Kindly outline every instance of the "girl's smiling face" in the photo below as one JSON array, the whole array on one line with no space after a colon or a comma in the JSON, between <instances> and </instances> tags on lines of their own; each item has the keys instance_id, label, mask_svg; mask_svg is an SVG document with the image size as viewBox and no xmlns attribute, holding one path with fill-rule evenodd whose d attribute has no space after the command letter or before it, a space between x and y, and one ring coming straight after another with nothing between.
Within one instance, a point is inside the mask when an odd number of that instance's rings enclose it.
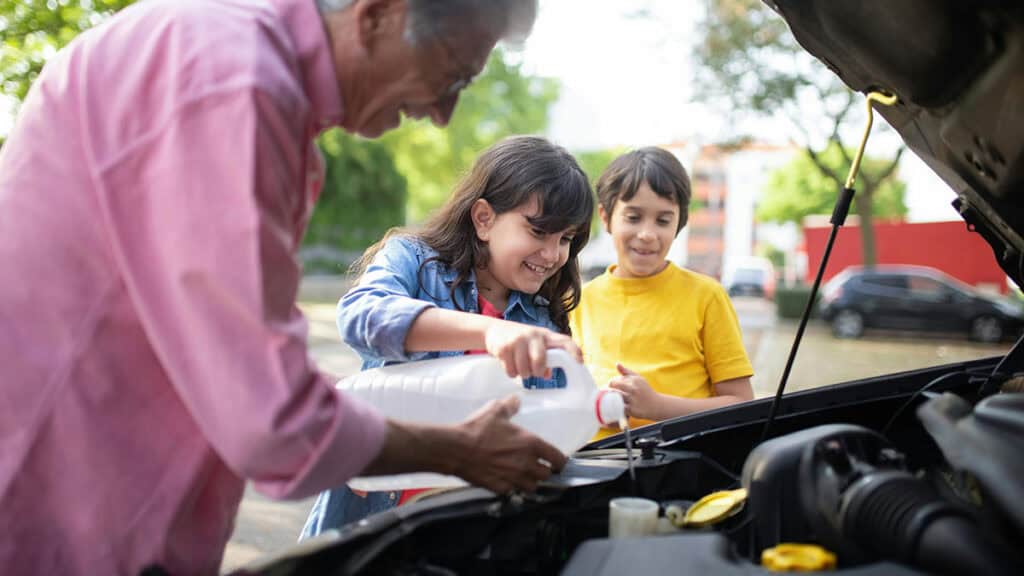
<instances>
[{"instance_id":1,"label":"girl's smiling face","mask_svg":"<svg viewBox=\"0 0 1024 576\"><path fill-rule=\"evenodd\" d=\"M620 199L615 203L610 218L602 206L599 213L606 230L611 234L617 254L617 265L613 275L630 278L638 278L652 276L665 268L667 254L676 235L680 216L679 207L673 200L657 195L645 181L638 187L635 195L629 200Z\"/></svg>"},{"instance_id":2,"label":"girl's smiling face","mask_svg":"<svg viewBox=\"0 0 1024 576\"><path fill-rule=\"evenodd\" d=\"M477 282L489 301L495 305L507 303L508 293L512 289L527 294L536 294L545 281L555 275L568 261L572 239L575 234L575 227L550 233L536 227L530 221L539 215L541 209L537 196L532 196L528 201L502 214L496 214L486 200L478 200L472 210L472 218L478 238L487 244L489 258L484 268L477 268Z\"/></svg>"}]
</instances>

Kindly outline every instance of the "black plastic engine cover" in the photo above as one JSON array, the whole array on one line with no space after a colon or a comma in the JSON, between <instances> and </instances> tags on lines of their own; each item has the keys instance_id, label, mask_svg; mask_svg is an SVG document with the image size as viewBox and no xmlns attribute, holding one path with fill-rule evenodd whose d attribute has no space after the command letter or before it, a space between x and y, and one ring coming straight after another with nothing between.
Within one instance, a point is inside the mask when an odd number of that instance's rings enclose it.
<instances>
[{"instance_id":1,"label":"black plastic engine cover","mask_svg":"<svg viewBox=\"0 0 1024 576\"><path fill-rule=\"evenodd\" d=\"M748 491L747 505L752 516L758 520L751 527L749 557L753 559L759 558L762 550L783 542L818 542L813 521L805 512L807 495L801 491L813 489L802 476L801 465L804 460L809 460L809 450L828 450L833 444L838 458L850 457L859 462L875 462L882 450L889 447L889 443L879 434L860 426L841 424L832 424L803 430L764 442L751 452L743 468L742 484Z\"/></svg>"}]
</instances>

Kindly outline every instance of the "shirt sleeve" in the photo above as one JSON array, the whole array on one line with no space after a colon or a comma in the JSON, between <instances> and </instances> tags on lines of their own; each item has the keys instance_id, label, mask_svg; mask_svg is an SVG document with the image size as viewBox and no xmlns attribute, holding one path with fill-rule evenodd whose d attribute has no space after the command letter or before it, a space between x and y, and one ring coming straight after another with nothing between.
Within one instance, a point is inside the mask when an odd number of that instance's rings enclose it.
<instances>
[{"instance_id":1,"label":"shirt sleeve","mask_svg":"<svg viewBox=\"0 0 1024 576\"><path fill-rule=\"evenodd\" d=\"M725 292L720 286L716 286L705 312L703 335L706 367L712 384L737 378L748 377L754 373L744 347L738 319L731 302Z\"/></svg>"},{"instance_id":2,"label":"shirt sleeve","mask_svg":"<svg viewBox=\"0 0 1024 576\"><path fill-rule=\"evenodd\" d=\"M412 241L404 238L391 238L375 256L358 282L339 302L337 312L337 324L342 340L366 359L404 362L425 358L430 352L408 353L405 348L406 337L415 319L427 308L436 307L434 303L414 298L418 292L420 260Z\"/></svg>"},{"instance_id":3,"label":"shirt sleeve","mask_svg":"<svg viewBox=\"0 0 1024 576\"><path fill-rule=\"evenodd\" d=\"M113 251L127 291L144 330L177 395L215 451L237 475L256 481L257 488L273 497L301 497L334 487L360 472L380 452L386 433L386 422L374 409L334 390L332 381L316 371L306 351L307 323L294 305L301 271L295 257L308 202L304 186L309 142L298 119L306 116L299 98L285 99L247 88L205 94L178 106L150 132L124 148L123 153L95 169L94 176Z\"/></svg>"}]
</instances>

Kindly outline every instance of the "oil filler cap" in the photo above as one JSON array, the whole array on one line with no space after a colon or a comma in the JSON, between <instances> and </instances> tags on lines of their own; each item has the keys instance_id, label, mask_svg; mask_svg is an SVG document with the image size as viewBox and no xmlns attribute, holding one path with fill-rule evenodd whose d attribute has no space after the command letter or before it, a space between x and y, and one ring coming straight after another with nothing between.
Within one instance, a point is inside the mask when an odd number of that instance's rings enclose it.
<instances>
[{"instance_id":1,"label":"oil filler cap","mask_svg":"<svg viewBox=\"0 0 1024 576\"><path fill-rule=\"evenodd\" d=\"M684 527L702 527L714 524L736 514L743 506L747 497L747 489L739 489L715 492L707 495L696 502L688 509L682 522Z\"/></svg>"},{"instance_id":2,"label":"oil filler cap","mask_svg":"<svg viewBox=\"0 0 1024 576\"><path fill-rule=\"evenodd\" d=\"M837 563L835 554L820 546L811 544L783 543L767 549L762 552L761 561L762 566L771 571L785 572L792 571L817 571L834 569Z\"/></svg>"}]
</instances>

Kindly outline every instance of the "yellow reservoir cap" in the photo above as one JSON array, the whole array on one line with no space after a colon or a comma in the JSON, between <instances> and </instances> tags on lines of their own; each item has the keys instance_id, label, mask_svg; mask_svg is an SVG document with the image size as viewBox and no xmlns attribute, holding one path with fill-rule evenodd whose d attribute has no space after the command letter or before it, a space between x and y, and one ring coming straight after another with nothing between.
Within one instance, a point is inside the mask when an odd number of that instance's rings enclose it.
<instances>
[{"instance_id":1,"label":"yellow reservoir cap","mask_svg":"<svg viewBox=\"0 0 1024 576\"><path fill-rule=\"evenodd\" d=\"M811 544L783 543L774 547L766 549L762 552L761 561L762 566L771 571L815 571L835 569L837 564L836 556L831 552L820 546Z\"/></svg>"},{"instance_id":2,"label":"yellow reservoir cap","mask_svg":"<svg viewBox=\"0 0 1024 576\"><path fill-rule=\"evenodd\" d=\"M747 498L747 489L741 489L722 491L712 493L700 499L687 510L682 522L684 527L702 527L714 524L733 515L741 509Z\"/></svg>"}]
</instances>

